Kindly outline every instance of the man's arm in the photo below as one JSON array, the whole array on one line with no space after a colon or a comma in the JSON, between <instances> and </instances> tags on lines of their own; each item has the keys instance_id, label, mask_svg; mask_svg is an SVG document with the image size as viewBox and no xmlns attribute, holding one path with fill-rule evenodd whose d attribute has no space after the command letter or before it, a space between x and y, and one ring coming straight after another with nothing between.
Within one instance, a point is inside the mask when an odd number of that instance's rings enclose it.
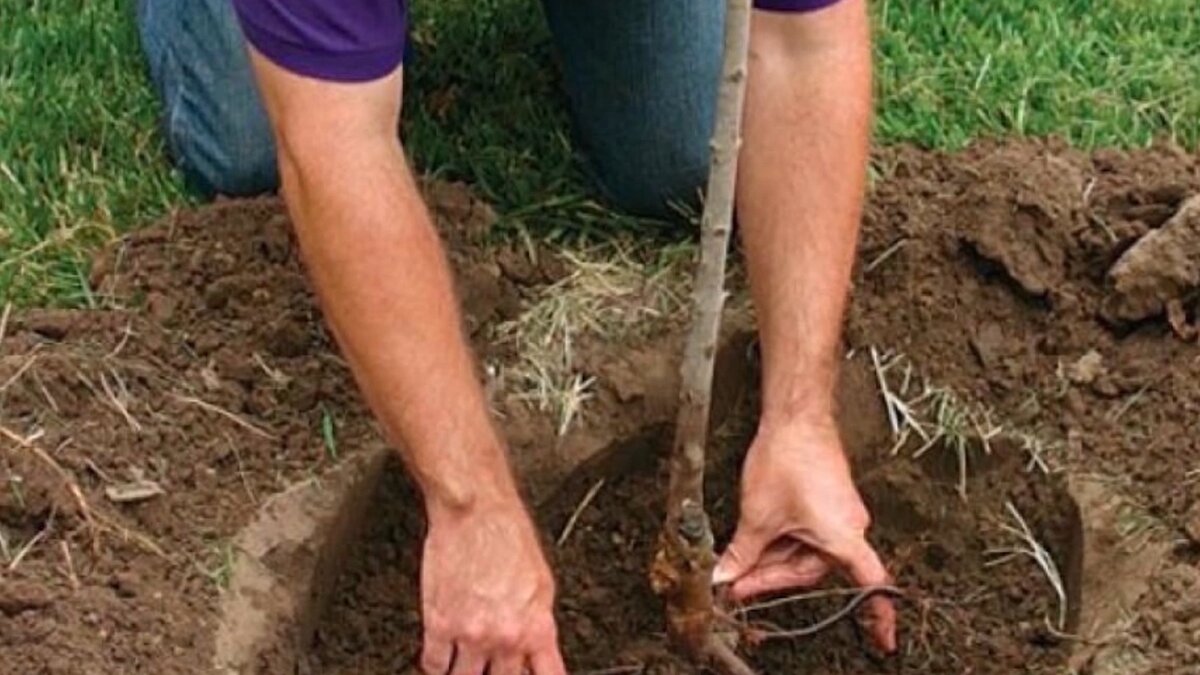
<instances>
[{"instance_id":1,"label":"man's arm","mask_svg":"<svg viewBox=\"0 0 1200 675\"><path fill-rule=\"evenodd\" d=\"M869 29L864 0L846 0L814 13L754 12L743 144L738 185L738 214L761 335L763 359L763 407L761 421L743 473L742 520L718 571L720 581L734 580L734 595L744 596L818 582L831 568L839 568L861 586L887 583L887 572L863 536L870 519L851 480L834 419L834 390L838 368L841 329L862 208L871 105ZM894 609L879 597L871 603L876 640L886 651L894 648Z\"/></svg>"},{"instance_id":2,"label":"man's arm","mask_svg":"<svg viewBox=\"0 0 1200 675\"><path fill-rule=\"evenodd\" d=\"M251 56L277 140L282 189L294 222L301 249L327 319L370 406L424 493L429 522L422 567L422 599L426 632L422 667L429 673L479 674L564 673L552 618L553 581L511 475L502 441L492 423L463 332L448 263L396 136L401 96L401 69L379 80L357 83L328 82L295 75L255 52Z\"/></svg>"}]
</instances>

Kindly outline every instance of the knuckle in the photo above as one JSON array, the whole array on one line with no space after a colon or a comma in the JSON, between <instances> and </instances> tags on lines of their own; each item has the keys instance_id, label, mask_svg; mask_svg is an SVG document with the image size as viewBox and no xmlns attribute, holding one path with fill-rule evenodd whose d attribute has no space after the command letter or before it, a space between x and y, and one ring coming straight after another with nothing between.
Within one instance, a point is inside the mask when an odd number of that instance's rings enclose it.
<instances>
[{"instance_id":1,"label":"knuckle","mask_svg":"<svg viewBox=\"0 0 1200 675\"><path fill-rule=\"evenodd\" d=\"M460 630L461 639L470 644L475 645L486 643L491 633L490 628L487 622L476 619L465 621Z\"/></svg>"},{"instance_id":2,"label":"knuckle","mask_svg":"<svg viewBox=\"0 0 1200 675\"><path fill-rule=\"evenodd\" d=\"M865 506L861 506L853 518L852 521L854 525L859 531L864 532L869 529L872 523L872 516Z\"/></svg>"},{"instance_id":3,"label":"knuckle","mask_svg":"<svg viewBox=\"0 0 1200 675\"><path fill-rule=\"evenodd\" d=\"M493 646L503 649L512 649L520 645L522 637L522 630L519 624L515 622L506 622L492 630L491 639Z\"/></svg>"},{"instance_id":4,"label":"knuckle","mask_svg":"<svg viewBox=\"0 0 1200 675\"><path fill-rule=\"evenodd\" d=\"M556 625L551 615L544 615L529 621L524 630L519 636L518 645L522 649L530 651L537 651L548 645L557 644Z\"/></svg>"},{"instance_id":5,"label":"knuckle","mask_svg":"<svg viewBox=\"0 0 1200 675\"><path fill-rule=\"evenodd\" d=\"M443 675L450 665L447 659L438 657L427 648L422 654L420 661L421 670L428 675Z\"/></svg>"}]
</instances>

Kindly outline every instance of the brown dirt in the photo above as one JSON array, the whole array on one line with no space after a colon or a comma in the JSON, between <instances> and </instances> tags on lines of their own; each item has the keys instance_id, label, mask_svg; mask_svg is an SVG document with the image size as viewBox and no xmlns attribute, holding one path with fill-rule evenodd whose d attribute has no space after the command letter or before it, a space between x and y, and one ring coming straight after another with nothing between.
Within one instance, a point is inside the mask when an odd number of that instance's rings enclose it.
<instances>
[{"instance_id":1,"label":"brown dirt","mask_svg":"<svg viewBox=\"0 0 1200 675\"><path fill-rule=\"evenodd\" d=\"M1194 648L1200 617L1195 603L1180 602L1180 594L1195 593L1199 540L1187 538L1188 513L1199 503L1200 440L1194 422L1200 412L1200 351L1188 327L1198 320L1196 288L1185 283L1155 285L1155 279L1173 279L1180 260L1200 261L1200 244L1191 236L1172 236L1177 248L1170 255L1140 263L1139 275L1177 305L1173 320L1160 309L1140 321L1121 320L1108 311L1122 295L1118 260L1140 242L1164 238L1165 224L1174 216L1194 223L1194 216L1177 215L1188 198L1200 192L1200 160L1169 144L1129 153L1101 151L1088 155L1053 142L981 143L955 156L900 148L882 153L877 162L888 178L876 186L868 211L847 337L852 347L879 345L907 354L922 374L994 409L996 418L1041 437L1049 464L1105 482L1124 500L1127 509L1118 538L1136 548L1141 537L1167 540L1171 550L1157 578L1176 578L1173 592L1155 585L1130 614L1138 619L1117 635L1103 636L1134 656L1114 671L1095 665L1095 672L1193 672L1200 663L1200 654ZM1020 243L996 235L1007 223L1025 232ZM896 253L868 271L869 262L901 241ZM1190 648L1163 635L1192 635ZM1050 281L1042 293L1039 280Z\"/></svg>"},{"instance_id":2,"label":"brown dirt","mask_svg":"<svg viewBox=\"0 0 1200 675\"><path fill-rule=\"evenodd\" d=\"M904 650L900 659L875 660L849 622L810 640L750 650L765 672L1061 672L1075 645L1052 637L1043 621L1057 610L1043 578L1025 558L986 568L987 548L1006 545L1004 501L1010 497L1077 588L1078 550L1060 478L1026 470L1027 452L1014 439L1038 437L1046 463L1065 474L1086 473L1113 489L1125 505L1115 539L1132 546L1140 536L1169 542L1163 564L1146 571L1148 591L1128 613L1136 620L1104 640L1091 672L1192 672L1200 665L1200 590L1198 522L1200 450L1191 422L1200 410L1200 349L1189 339L1200 309L1192 277L1142 262L1143 285L1112 266L1148 233L1161 232L1200 185L1198 158L1166 145L1136 152L1079 153L1053 142L982 143L954 156L902 148L883 151L866 223L847 340L858 355L850 368L853 426L844 430L877 523L873 536L911 596L903 606ZM0 527L9 553L33 541L20 564L0 566L0 673L208 673L212 626L233 538L267 496L329 467L336 459L322 439L322 418L336 420L337 454L345 456L379 441L320 322L277 203L266 200L187 211L131 237L100 259L92 278L103 312L19 312L0 345L0 425L44 452L0 439ZM563 637L576 672L660 657L660 612L644 586L649 537L661 517L655 468L651 460L608 480L555 560L562 587ZM553 536L602 469L590 467L556 492L561 473L598 448L634 437L649 451L671 406L670 354L676 343L668 321L625 350L596 339L580 344L584 371L597 376L596 395L576 432L560 440L549 417L501 388L494 397L547 532ZM414 495L394 469L376 500L381 511L346 571L307 661L313 673L390 672L413 657L419 637L414 584L421 525ZM863 360L871 345L905 354L919 374L989 408L1009 432L988 459L974 445L967 503L956 494L953 455L941 447L915 462L910 447L896 456ZM428 190L454 256L476 346L488 364L516 357L490 340L489 329L566 272L560 259L478 246L494 217L461 188L436 184ZM748 400L722 433L724 450L712 475L716 517L726 535L732 518L734 470L754 403ZM104 489L152 479L165 493L136 503L113 503ZM1155 305L1136 317L1113 310L1123 288L1152 287ZM1180 236L1169 262L1185 272L1195 269L1194 238ZM805 624L832 607L818 603L773 618L789 626Z\"/></svg>"},{"instance_id":3,"label":"brown dirt","mask_svg":"<svg viewBox=\"0 0 1200 675\"><path fill-rule=\"evenodd\" d=\"M954 463L945 454L929 453L921 463L904 454L891 458L888 426L869 370L862 359L853 362L843 383L843 407L860 412L846 435L865 497L876 514L876 542L911 595L904 612L905 656L890 660L873 657L852 621L808 641L770 641L748 652L763 672L960 672L976 663L977 672L1010 672L1018 664L1032 672L1060 672L1071 650L1046 629L1041 617L1056 617L1057 604L1039 571L1027 559L990 567L988 550L1017 543L1000 529L1007 499L1026 515L1036 536L1064 564L1063 575L1078 580L1066 563L1078 564L1079 515L1060 480L1033 479L1025 473L1025 455L1014 444L995 444L992 456L977 464L965 503L957 496ZM572 673L585 673L618 666L645 667L629 671L664 674L695 672L673 660L663 645L661 605L647 586L647 562L653 553L661 517L665 473L649 453L638 467L607 481L579 518L564 546L552 548L560 583L560 633ZM412 663L420 649L416 546L424 529L418 498L399 470L391 471L377 500L378 517L346 572L326 620L319 626L310 665L313 673L396 673ZM737 469L752 427L753 401L746 401L718 433L719 447L710 465L709 490L718 537L727 538L733 526ZM766 621L785 627L807 626L839 608L836 602L824 601L756 615L746 634ZM539 509L547 540L555 541L580 501L576 495L564 495ZM738 367L754 369L745 359Z\"/></svg>"},{"instance_id":4,"label":"brown dirt","mask_svg":"<svg viewBox=\"0 0 1200 675\"><path fill-rule=\"evenodd\" d=\"M90 278L96 295L109 309L93 311L31 311L15 314L0 345L0 444L0 533L5 547L0 577L0 673L207 673L217 601L237 555L233 538L268 497L308 477L320 476L339 458L378 445L378 435L321 323L278 201L263 199L182 212L115 245L98 257ZM495 217L461 185L433 184L427 190L440 227L451 244L473 331L515 313L522 288L555 280L559 274L556 258L543 252L540 265L517 274L502 272L499 262L518 269L516 250L490 251L484 260L475 247ZM141 501L114 503L105 493L140 480L152 480L164 493ZM542 429L539 416L515 403L501 408L522 428ZM540 473L565 461L565 451L526 466L536 492ZM334 423L336 448L325 444L322 429L326 416Z\"/></svg>"}]
</instances>

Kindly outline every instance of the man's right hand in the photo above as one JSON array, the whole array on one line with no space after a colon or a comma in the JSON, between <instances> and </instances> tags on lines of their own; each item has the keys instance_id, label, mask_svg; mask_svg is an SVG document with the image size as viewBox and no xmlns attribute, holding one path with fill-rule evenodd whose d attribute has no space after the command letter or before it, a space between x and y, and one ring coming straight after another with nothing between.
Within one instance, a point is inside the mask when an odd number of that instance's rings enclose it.
<instances>
[{"instance_id":1,"label":"man's right hand","mask_svg":"<svg viewBox=\"0 0 1200 675\"><path fill-rule=\"evenodd\" d=\"M497 504L474 504L462 510L441 511L432 506L421 571L422 613L425 629L421 667L427 675L565 675L566 671L558 646L553 611L554 581L541 550L533 525L519 498L510 497Z\"/></svg>"},{"instance_id":2,"label":"man's right hand","mask_svg":"<svg viewBox=\"0 0 1200 675\"><path fill-rule=\"evenodd\" d=\"M554 585L533 526L513 484L505 454L491 423L489 411L466 340L447 258L397 136L402 90L402 69L366 82L325 81L292 72L251 49L251 59L276 138L283 194L324 313L364 395L393 445L398 448L426 498L429 520L422 570L422 599L425 634L422 668L430 675L565 675L552 612Z\"/></svg>"}]
</instances>

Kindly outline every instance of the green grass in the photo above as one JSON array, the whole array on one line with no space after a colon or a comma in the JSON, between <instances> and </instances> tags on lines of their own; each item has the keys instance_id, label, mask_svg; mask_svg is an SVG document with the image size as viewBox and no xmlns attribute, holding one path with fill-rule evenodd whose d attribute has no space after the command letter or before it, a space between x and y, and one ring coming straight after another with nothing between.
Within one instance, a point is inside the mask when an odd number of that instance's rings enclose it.
<instances>
[{"instance_id":1,"label":"green grass","mask_svg":"<svg viewBox=\"0 0 1200 675\"><path fill-rule=\"evenodd\" d=\"M159 214L185 197L162 153L156 127L157 104L145 81L128 1L115 0L0 0L0 296L24 303L83 303L88 300L82 281L91 251L120 229Z\"/></svg>"},{"instance_id":2,"label":"green grass","mask_svg":"<svg viewBox=\"0 0 1200 675\"><path fill-rule=\"evenodd\" d=\"M1200 138L1200 10L1194 0L1042 0L941 1L875 0L878 77L878 138L882 143L909 141L953 149L980 135L1058 134L1081 146L1137 146L1163 136L1194 148ZM187 200L182 184L167 164L156 129L157 106L145 80L128 0L0 0L0 298L23 304L81 304L89 300L83 280L89 256L98 244ZM421 166L434 173L470 181L505 214L505 223L545 236L594 236L644 224L613 214L594 202L570 144L565 110L547 33L534 0L415 0L413 24L417 55L409 71L405 135Z\"/></svg>"},{"instance_id":3,"label":"green grass","mask_svg":"<svg viewBox=\"0 0 1200 675\"><path fill-rule=\"evenodd\" d=\"M908 140L935 147L957 147L980 135L1022 134L1063 136L1078 146L1140 146L1160 135L1193 148L1200 137L1200 6L1193 0L1057 0L1047 3L1028 0L948 1L878 0L875 4L877 21L878 135L885 142Z\"/></svg>"}]
</instances>

